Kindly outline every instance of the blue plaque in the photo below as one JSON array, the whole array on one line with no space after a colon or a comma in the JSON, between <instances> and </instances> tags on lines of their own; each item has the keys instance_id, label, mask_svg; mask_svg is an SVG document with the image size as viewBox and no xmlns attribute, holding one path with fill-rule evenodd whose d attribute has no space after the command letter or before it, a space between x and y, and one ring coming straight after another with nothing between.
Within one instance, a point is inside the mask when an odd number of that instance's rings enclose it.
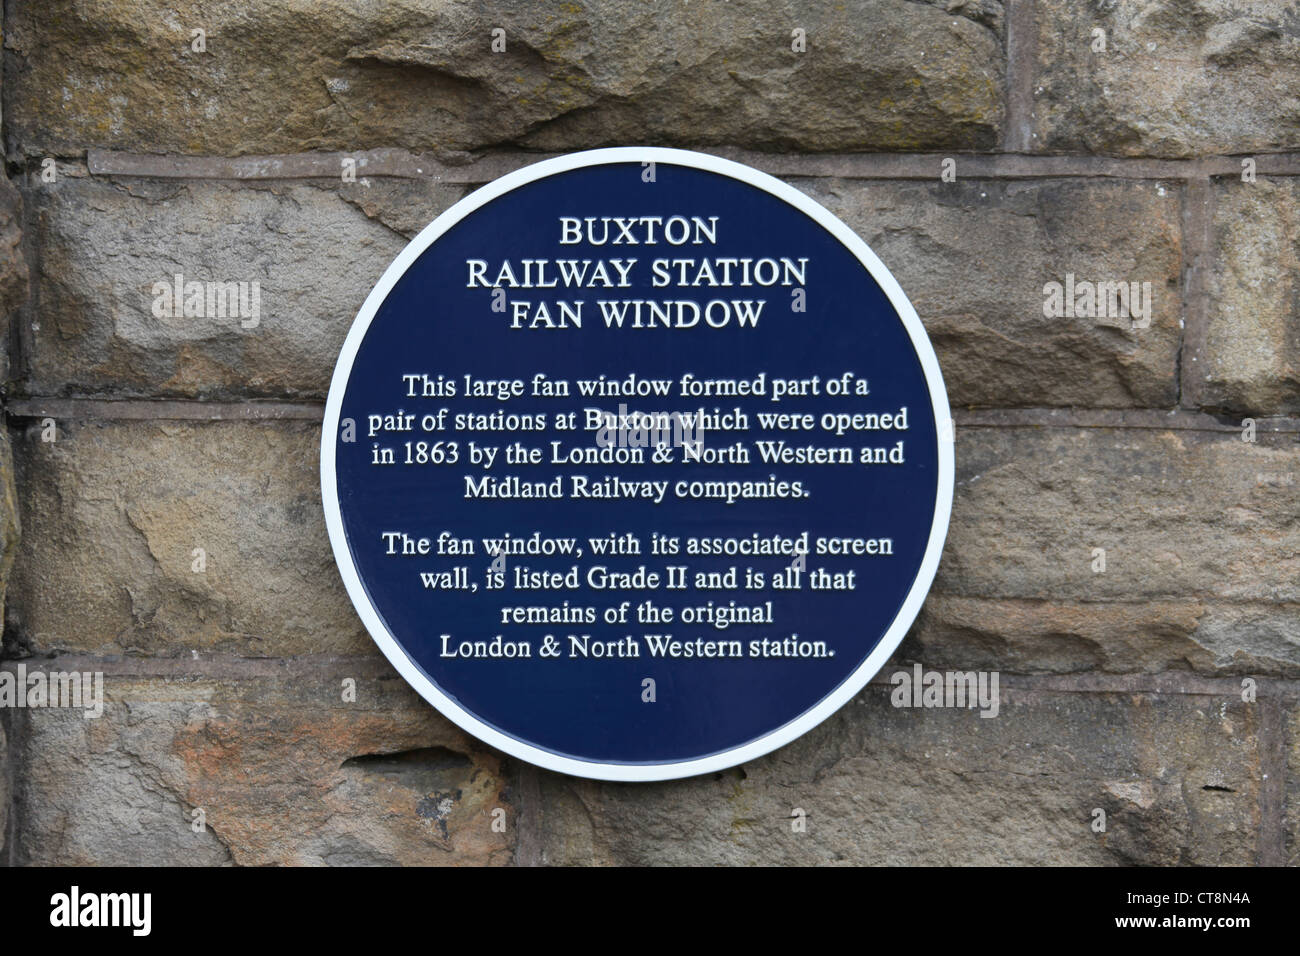
<instances>
[{"instance_id":1,"label":"blue plaque","mask_svg":"<svg viewBox=\"0 0 1300 956\"><path fill-rule=\"evenodd\" d=\"M464 730L509 754L553 770L612 781L669 779L722 769L767 753L812 728L855 695L887 660L914 621L934 576L948 526L953 484L951 418L938 364L923 327L897 282L859 237L815 201L769 175L721 158L673 149L615 147L546 160L502 177L457 203L418 235L378 280L347 336L331 383L322 432L322 491L328 529L341 577L363 622L386 656L419 693Z\"/></svg>"}]
</instances>

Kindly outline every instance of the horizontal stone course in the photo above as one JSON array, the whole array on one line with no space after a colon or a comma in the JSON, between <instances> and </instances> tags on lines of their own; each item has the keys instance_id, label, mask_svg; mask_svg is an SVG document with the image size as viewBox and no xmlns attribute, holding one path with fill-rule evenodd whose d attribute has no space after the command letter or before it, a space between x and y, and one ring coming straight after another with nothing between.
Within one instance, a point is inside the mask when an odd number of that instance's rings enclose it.
<instances>
[{"instance_id":1,"label":"horizontal stone course","mask_svg":"<svg viewBox=\"0 0 1300 956\"><path fill-rule=\"evenodd\" d=\"M1180 333L1181 292L1180 186L1155 182L1057 181L1007 182L963 179L959 162L956 182L919 184L869 183L833 179L799 180L795 183L851 226L894 274L916 308L935 347L952 405L996 406L1171 407L1177 402L1176 370ZM1149 283L1152 306L1148 326L1135 328L1133 319L1109 315L1048 317L1044 313L1047 283L1065 284L1071 274L1076 282Z\"/></svg>"},{"instance_id":2,"label":"horizontal stone course","mask_svg":"<svg viewBox=\"0 0 1300 956\"><path fill-rule=\"evenodd\" d=\"M541 862L552 864L904 864L1241 865L1258 859L1261 777L1260 710L1226 686L1224 693L1072 692L1002 683L997 717L981 718L977 709L895 708L888 664L881 678L820 727L774 753L729 771L663 784L602 784L543 772L534 813L521 811L511 766L443 720L400 681L357 669L355 703L339 693L351 671L346 661L280 677L142 676L108 668L104 717L89 720L72 709L31 709L17 794L22 816L17 861L131 864L497 864L509 862L520 840L538 844ZM60 658L45 663L48 670L92 668L92 660ZM1105 833L1092 830L1098 808L1105 812ZM791 829L794 811L804 811L804 830ZM200 808L206 830L192 828Z\"/></svg>"},{"instance_id":3,"label":"horizontal stone course","mask_svg":"<svg viewBox=\"0 0 1300 956\"><path fill-rule=\"evenodd\" d=\"M1246 443L1236 435L1115 429L971 429L958 435L954 517L936 584L937 592L973 598L997 596L1035 600L1092 602L1209 599L1290 607L1300 602L1300 541L1300 450L1284 436L1273 443ZM1094 548L1105 549L1105 571L1094 571Z\"/></svg>"},{"instance_id":4,"label":"horizontal stone course","mask_svg":"<svg viewBox=\"0 0 1300 956\"><path fill-rule=\"evenodd\" d=\"M1007 127L1007 32L1002 2L866 0L828 8L747 0L718 5L657 2L636 7L594 0L561 8L508 2L445 5L329 3L165 5L153 0L92 4L58 0L46 5L16 4L6 24L5 47L10 63L6 112L11 148L27 156L76 156L93 147L222 156L321 149L413 148L451 157L501 144L559 151L638 142L812 152L995 149ZM1150 7L1125 2L1098 8L1062 0L1042 0L1014 14L1011 41L1024 54L1010 78L1030 112L1014 132L1026 150L1177 158L1296 149L1300 141L1293 100L1297 43L1290 0L1207 0ZM805 30L807 52L792 51L795 29ZM505 51L491 52L494 29L504 30ZM203 53L191 49L195 29L205 30Z\"/></svg>"},{"instance_id":5,"label":"horizontal stone course","mask_svg":"<svg viewBox=\"0 0 1300 956\"><path fill-rule=\"evenodd\" d=\"M103 685L107 701L102 718L88 719L74 709L27 710L26 757L15 795L23 817L15 855L20 863L40 865L492 865L510 862L515 840L515 817L501 760L444 720L397 678L349 677L346 667L305 677L236 680L142 678L107 674ZM344 701L345 679L354 681L355 702Z\"/></svg>"},{"instance_id":6,"label":"horizontal stone course","mask_svg":"<svg viewBox=\"0 0 1300 956\"><path fill-rule=\"evenodd\" d=\"M470 189L426 180L367 179L363 182L214 183L173 180L105 180L73 177L54 184L28 183L28 200L38 212L38 319L30 333L29 373L21 387L42 396L323 398L345 333L374 283L410 237ZM793 182L862 234L910 295L935 344L953 405L1171 408L1177 401L1181 251L1179 186L1151 182L1054 180L1018 183L961 180L956 183L911 184L804 178ZM1152 305L1147 328L1117 316L1045 317L1045 285L1071 275L1080 281L1148 283ZM156 313L155 283L172 284L177 273L187 281L260 283L260 317L178 317Z\"/></svg>"},{"instance_id":7,"label":"horizontal stone course","mask_svg":"<svg viewBox=\"0 0 1300 956\"><path fill-rule=\"evenodd\" d=\"M1295 29L1296 8L1293 0L1190 0L1178 3L1079 3L1072 0L1037 0L1025 6L1035 26L1035 73L1019 79L1033 91L1030 149L1135 156L1181 157L1275 151L1300 148L1300 130L1295 91L1300 80L1300 38Z\"/></svg>"},{"instance_id":8,"label":"horizontal stone course","mask_svg":"<svg viewBox=\"0 0 1300 956\"><path fill-rule=\"evenodd\" d=\"M131 396L162 395L211 398L233 395L323 396L345 334L374 282L405 245L408 235L399 230L414 216L426 223L462 195L463 188L416 182L397 194L389 185L342 184L326 189L301 183L233 188L222 184L139 181L126 184L73 178L31 188L41 266L36 297L37 317L30 332L29 390L41 395L106 393ZM211 313L205 295L202 315L184 315L173 292L178 274L184 283L246 283L221 306L214 296ZM397 225L383 223L391 212Z\"/></svg>"},{"instance_id":9,"label":"horizontal stone course","mask_svg":"<svg viewBox=\"0 0 1300 956\"><path fill-rule=\"evenodd\" d=\"M1233 434L1097 428L973 427L958 429L956 494L949 539L932 594L905 650L928 662L1032 672L1148 672L1168 668L1230 674L1300 675L1300 593L1296 592L1300 502L1297 452L1283 435L1250 446ZM319 425L304 421L229 422L61 421L56 442L43 442L39 421L27 420L18 433L22 522L28 530L11 587L11 628L31 650L172 656L215 652L250 657L376 653L341 587L321 518L318 469ZM1105 572L1094 571L1094 548L1105 548ZM204 548L205 572L194 571L195 548Z\"/></svg>"},{"instance_id":10,"label":"horizontal stone course","mask_svg":"<svg viewBox=\"0 0 1300 956\"><path fill-rule=\"evenodd\" d=\"M263 152L404 146L452 155L504 142L548 150L647 142L663 145L734 144L772 150L991 148L999 141L1004 112L1003 4L994 0L958 4L901 0L859 0L829 7L747 0L718 4L584 2L560 6L498 0L479 4L371 4L347 0L209 4L129 0L92 4L55 0L47 5L16 4L4 27L9 61L5 122L13 149L30 156L80 154L92 147L226 156ZM504 30L505 51L492 53L493 30ZM804 31L807 52L793 52L795 29ZM204 30L204 53L193 50L192 30Z\"/></svg>"},{"instance_id":11,"label":"horizontal stone course","mask_svg":"<svg viewBox=\"0 0 1300 956\"><path fill-rule=\"evenodd\" d=\"M542 774L544 863L589 865L835 865L1156 865L1249 864L1256 860L1259 811L1258 711L1238 698L1065 694L1001 689L1002 705L996 718L980 718L977 710L893 708L892 688L874 684L819 727L779 751L737 769L668 784L632 785L608 784ZM1105 811L1105 833L1093 832L1097 809ZM791 827L796 809L805 812L803 833Z\"/></svg>"},{"instance_id":12,"label":"horizontal stone course","mask_svg":"<svg viewBox=\"0 0 1300 956\"><path fill-rule=\"evenodd\" d=\"M907 647L923 660L1037 671L1191 669L1206 672L1296 674L1300 664L1300 595L1296 591L1300 501L1300 454L1286 435L1250 445L1234 434L1094 428L969 428L958 433L956 489L952 525L936 582Z\"/></svg>"},{"instance_id":13,"label":"horizontal stone course","mask_svg":"<svg viewBox=\"0 0 1300 956\"><path fill-rule=\"evenodd\" d=\"M14 577L15 604L9 617L31 649L40 653L70 649L107 654L127 653L172 656L215 651L255 657L287 657L311 653L359 653L374 649L340 582L325 530L319 487L319 425L297 422L254 424L99 423L59 421L56 442L42 442L40 422L32 423L23 438L22 515L28 529Z\"/></svg>"}]
</instances>

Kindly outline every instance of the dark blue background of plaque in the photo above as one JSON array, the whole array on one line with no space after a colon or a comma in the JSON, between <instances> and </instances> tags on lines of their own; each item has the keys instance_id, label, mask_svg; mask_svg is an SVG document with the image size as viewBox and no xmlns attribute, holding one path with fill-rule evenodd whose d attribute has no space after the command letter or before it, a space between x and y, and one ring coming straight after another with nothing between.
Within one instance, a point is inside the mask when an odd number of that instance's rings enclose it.
<instances>
[{"instance_id":1,"label":"dark blue background of plaque","mask_svg":"<svg viewBox=\"0 0 1300 956\"><path fill-rule=\"evenodd\" d=\"M408 269L377 312L356 355L340 413L358 422L358 441L337 444L337 486L343 524L361 581L392 635L437 686L466 710L509 736L565 756L608 763L673 762L730 750L775 730L809 710L849 676L883 637L914 581L930 534L937 494L937 438L929 393L919 361L892 304L857 258L811 217L755 186L711 172L660 162L655 184L642 183L639 162L574 169L526 184L493 200L449 229ZM711 446L783 436L794 445L877 446L905 439L905 466L785 466L701 466L494 467L491 473L537 481L574 473L642 479L804 480L811 498L746 500L731 505L666 497L661 507L647 501L465 500L462 465L373 467L364 425L367 413L457 411L555 412L593 405L616 411L620 399L513 401L405 398L402 373L524 379L541 370L554 379L639 376L677 379L687 370L699 377L831 377L848 370L870 381L872 397L705 401L706 408L742 406L751 415L751 432L705 436ZM442 530L477 539L531 533L579 538L583 570L593 562L584 538L631 530L645 542L642 556L601 561L616 570L684 563L697 571L749 565L772 575L791 563L789 558L660 558L648 554L651 531L684 537L782 533L893 538L893 557L808 558L808 568L858 569L855 591L786 591L699 592L487 591L482 584L490 558L390 557L379 534L396 528L433 538ZM442 660L437 637L446 632L458 640L563 636L573 632L608 638L666 632L680 638L799 638L828 641L837 656L823 659L621 660ZM504 259L636 257L644 287L633 290L507 290L510 299L587 299L581 330L510 330L507 315L490 311L490 291L466 288L466 259ZM776 626L736 626L723 631L701 626L498 626L500 605L606 605L649 599L661 605L775 601ZM792 312L786 288L649 288L649 260L658 257L780 257L809 257L806 313ZM758 329L606 329L595 304L599 298L768 298ZM559 246L558 216L719 215L717 246ZM755 411L891 411L908 407L908 431L862 432L838 440L824 432L763 434ZM594 445L593 433L548 431L542 433L412 434L411 438L503 443ZM417 572L469 564L476 595L422 589ZM696 408L701 402L624 398L630 410ZM565 571L573 561L518 557L510 562ZM645 676L657 681L657 703L640 700ZM381 441L399 448L407 435Z\"/></svg>"}]
</instances>

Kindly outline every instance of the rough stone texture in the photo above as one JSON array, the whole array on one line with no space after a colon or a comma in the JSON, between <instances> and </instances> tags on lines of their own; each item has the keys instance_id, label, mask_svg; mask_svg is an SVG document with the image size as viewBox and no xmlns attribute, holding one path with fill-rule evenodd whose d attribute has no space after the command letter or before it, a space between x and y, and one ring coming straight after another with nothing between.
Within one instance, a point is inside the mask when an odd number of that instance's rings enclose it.
<instances>
[{"instance_id":1,"label":"rough stone texture","mask_svg":"<svg viewBox=\"0 0 1300 956\"><path fill-rule=\"evenodd\" d=\"M1293 0L1178 0L1162 3L1079 3L1074 0L1040 0L1033 5L1038 27L1037 72L1032 85L1035 95L1032 149L1173 157L1294 149L1300 146L1300 14ZM1105 53L1094 50L1094 29L1105 30Z\"/></svg>"},{"instance_id":2,"label":"rough stone texture","mask_svg":"<svg viewBox=\"0 0 1300 956\"><path fill-rule=\"evenodd\" d=\"M21 231L21 198L6 176L0 173L0 372L7 379L9 364L9 314L26 295L27 266L20 249ZM4 620L4 593L13 559L18 529L16 499L13 481L13 463L7 433L0 442L0 564L0 629ZM0 716L0 866L8 862L7 846L9 829L10 773L8 746L4 716Z\"/></svg>"},{"instance_id":3,"label":"rough stone texture","mask_svg":"<svg viewBox=\"0 0 1300 956\"><path fill-rule=\"evenodd\" d=\"M6 379L9 366L9 351L7 347L11 314L25 301L28 290L28 267L20 247L22 236L22 202L19 192L4 174L0 171L0 372L4 372Z\"/></svg>"},{"instance_id":4,"label":"rough stone texture","mask_svg":"<svg viewBox=\"0 0 1300 956\"><path fill-rule=\"evenodd\" d=\"M1146 865L1241 864L1255 861L1259 806L1258 711L1236 698L1058 694L1003 688L1000 716L982 719L975 710L896 709L889 704L890 687L873 685L820 727L771 755L730 771L669 784L615 785L544 774L544 860L553 864L745 864ZM1108 815L1105 834L1091 831L1094 807ZM807 832L792 832L792 811L805 810Z\"/></svg>"},{"instance_id":5,"label":"rough stone texture","mask_svg":"<svg viewBox=\"0 0 1300 956\"><path fill-rule=\"evenodd\" d=\"M401 145L450 152L509 142L543 149L648 142L670 145L732 144L761 148L854 149L990 148L997 143L1003 116L1002 5L994 0L958 4L863 0L832 6L754 0L684 5L671 0L631 5L593 0L561 6L508 1L443 3L295 0L284 4L57 0L49 4L15 4L5 31L5 47L12 55L6 111L11 142L28 155L75 155L93 146L215 155ZM192 29L206 29L206 53L191 51ZM807 53L791 52L794 28L806 30ZM494 28L505 29L506 52L490 53Z\"/></svg>"},{"instance_id":6,"label":"rough stone texture","mask_svg":"<svg viewBox=\"0 0 1300 956\"><path fill-rule=\"evenodd\" d=\"M1043 671L1058 673L1097 671L1125 673L1180 668L1209 672L1223 667L1230 669L1263 663L1278 668L1277 660L1233 660L1227 655L1238 651L1230 636L1221 642L1225 660L1218 661L1199 630L1208 608L1198 600L1176 600L1130 603L1089 603L1048 600L992 599L932 593L901 652L928 665L997 670L1001 667L1016 673ZM1285 653L1286 639L1278 643Z\"/></svg>"},{"instance_id":7,"label":"rough stone texture","mask_svg":"<svg viewBox=\"0 0 1300 956\"><path fill-rule=\"evenodd\" d=\"M952 405L1139 407L1169 407L1177 403L1176 359L1180 338L1180 187L1155 183L1085 181L1012 183L963 180L958 165L958 182L903 185L830 180L801 181L798 185L853 228L895 275L918 311L936 348ZM1067 272L1078 280L1150 282L1154 303L1148 328L1133 328L1129 318L1045 318L1045 283L1066 281Z\"/></svg>"},{"instance_id":8,"label":"rough stone texture","mask_svg":"<svg viewBox=\"0 0 1300 956\"><path fill-rule=\"evenodd\" d=\"M86 719L78 710L30 710L26 764L16 790L24 821L16 849L20 862L41 865L296 865L491 864L508 862L514 849L514 810L507 798L499 759L441 719L397 678L356 678L357 702L342 703L342 681L349 673L336 667L297 677L226 680L105 677L107 704L102 719ZM194 833L194 809L203 809L206 830Z\"/></svg>"},{"instance_id":9,"label":"rough stone texture","mask_svg":"<svg viewBox=\"0 0 1300 956\"><path fill-rule=\"evenodd\" d=\"M15 470L12 450L8 434L0 434L0 622L4 621L7 582L18 552L21 535L21 525L18 500L15 484Z\"/></svg>"},{"instance_id":10,"label":"rough stone texture","mask_svg":"<svg viewBox=\"0 0 1300 956\"><path fill-rule=\"evenodd\" d=\"M376 179L363 183L243 187L174 183L121 186L74 177L53 186L32 183L30 200L40 211L39 307L43 318L32 333L31 389L39 394L112 392L117 395L324 397L343 336L373 283L410 237L467 191L418 181ZM856 228L907 288L936 345L954 405L1059 405L1168 407L1176 403L1180 305L1179 189L1150 183L1100 182L897 184L804 180L796 184ZM178 272L189 278L261 282L262 319L256 328L244 329L239 319L157 318L151 287ZM1133 328L1126 318L1044 318L1044 283L1063 280L1069 271L1080 279L1150 282L1155 303L1149 328Z\"/></svg>"},{"instance_id":11,"label":"rough stone texture","mask_svg":"<svg viewBox=\"0 0 1300 956\"><path fill-rule=\"evenodd\" d=\"M1114 603L962 597L932 592L900 653L936 666L1049 673L1101 672L1110 673L1156 672L1166 669L1213 673L1296 677L1300 672L1300 609L1290 602L1225 604L1206 597Z\"/></svg>"},{"instance_id":12,"label":"rough stone texture","mask_svg":"<svg viewBox=\"0 0 1300 956\"><path fill-rule=\"evenodd\" d=\"M972 428L958 433L956 490L951 529L932 595L914 632L912 650L925 660L1030 670L1156 670L1164 668L1300 674L1300 479L1300 451L1295 444L1246 444L1232 434L1101 429ZM1105 572L1095 572L1093 548L1105 549Z\"/></svg>"},{"instance_id":13,"label":"rough stone texture","mask_svg":"<svg viewBox=\"0 0 1300 956\"><path fill-rule=\"evenodd\" d=\"M326 533L319 491L319 427L311 423L60 423L57 442L43 442L38 421L22 437L24 551L14 576L13 624L32 652L47 653L68 649L107 654L187 655L200 651L264 657L375 651L338 578ZM195 548L203 548L206 571L195 572Z\"/></svg>"},{"instance_id":14,"label":"rough stone texture","mask_svg":"<svg viewBox=\"0 0 1300 956\"><path fill-rule=\"evenodd\" d=\"M1246 444L1227 434L1102 429L969 428L959 433L957 486L950 536L933 592L905 649L925 662L1026 672L1195 670L1199 672L1300 676L1300 480L1300 457L1294 445ZM14 627L31 651L187 655L194 651L277 657L314 653L375 653L338 581L319 509L318 427L310 423L135 423L62 422L57 442L45 443L35 422L21 437L24 543L11 590ZM1094 547L1106 549L1106 572L1092 571ZM192 571L196 547L206 549L207 571Z\"/></svg>"},{"instance_id":15,"label":"rough stone texture","mask_svg":"<svg viewBox=\"0 0 1300 956\"><path fill-rule=\"evenodd\" d=\"M0 370L6 379L9 366L9 352L8 348L10 315L26 300L28 290L28 267L21 250L22 202L18 192L0 170ZM0 623L3 622L6 583L14 560L20 531L14 485L14 463L7 435L0 436ZM0 826L0 840L4 830Z\"/></svg>"},{"instance_id":16,"label":"rough stone texture","mask_svg":"<svg viewBox=\"0 0 1300 956\"><path fill-rule=\"evenodd\" d=\"M32 183L29 194L37 212L36 238L41 262L37 293L38 321L33 323L30 389L39 394L115 392L120 395L224 396L228 395L323 396L345 334L374 282L406 243L411 222L426 224L463 194L463 188L420 183L398 190L361 184L292 184L239 188L218 184L171 182L111 183L83 178L67 178L55 184ZM260 283L259 318L156 316L154 283L172 284L178 272L187 281Z\"/></svg>"},{"instance_id":17,"label":"rough stone texture","mask_svg":"<svg viewBox=\"0 0 1300 956\"><path fill-rule=\"evenodd\" d=\"M1274 481L1300 469L1300 450L1293 444L1247 444L1233 434L1112 429L970 428L959 434L954 519L938 578L938 591L964 596L1081 601L1155 601L1173 597L1284 605L1300 603L1300 482ZM1106 548L1106 571L1094 573L1092 548Z\"/></svg>"},{"instance_id":18,"label":"rough stone texture","mask_svg":"<svg viewBox=\"0 0 1300 956\"><path fill-rule=\"evenodd\" d=\"M1272 181L1258 179L1255 183L1227 180L1215 187L1213 231L1217 266L1210 276L1209 320L1204 348L1191 358L1192 388L1195 400L1203 406L1241 414L1273 415L1300 413L1300 244L1300 189L1292 178Z\"/></svg>"}]
</instances>

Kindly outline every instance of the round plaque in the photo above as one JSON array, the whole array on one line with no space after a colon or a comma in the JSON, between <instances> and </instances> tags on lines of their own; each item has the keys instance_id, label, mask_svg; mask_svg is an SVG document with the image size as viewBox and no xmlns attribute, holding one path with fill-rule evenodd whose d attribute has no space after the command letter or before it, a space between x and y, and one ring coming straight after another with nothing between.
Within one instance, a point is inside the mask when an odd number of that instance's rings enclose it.
<instances>
[{"instance_id":1,"label":"round plaque","mask_svg":"<svg viewBox=\"0 0 1300 956\"><path fill-rule=\"evenodd\" d=\"M951 418L939 368L924 329L898 283L853 230L800 191L750 167L700 153L662 148L614 148L552 158L504 176L462 199L420 233L381 276L344 341L328 397L322 439L322 491L328 530L342 580L367 630L403 677L447 718L497 749L552 770L605 780L658 780L715 771L760 756L814 728L856 694L887 660L915 619L934 576L948 526L953 485Z\"/></svg>"}]
</instances>

